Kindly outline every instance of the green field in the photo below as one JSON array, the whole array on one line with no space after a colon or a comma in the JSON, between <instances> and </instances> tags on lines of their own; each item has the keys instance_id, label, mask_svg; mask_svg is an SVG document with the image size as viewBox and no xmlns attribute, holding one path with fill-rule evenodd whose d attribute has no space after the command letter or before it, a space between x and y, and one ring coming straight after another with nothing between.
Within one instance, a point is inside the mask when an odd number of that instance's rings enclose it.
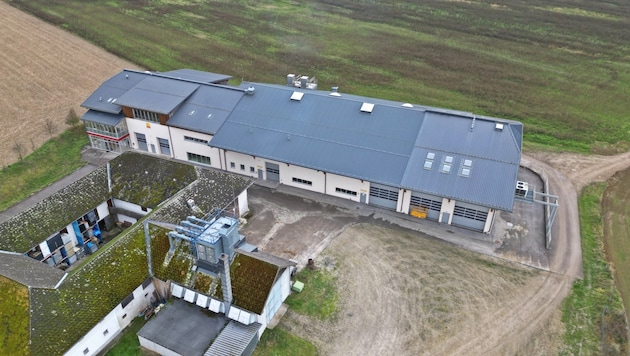
<instances>
[{"instance_id":1,"label":"green field","mask_svg":"<svg viewBox=\"0 0 630 356\"><path fill-rule=\"evenodd\" d=\"M586 152L610 153L630 146L630 41L630 3L623 0L602 2L530 1L421 1L399 0L383 1L319 0L273 1L123 0L5 0L13 5L69 30L116 54L151 70L163 71L186 67L233 75L237 79L281 83L288 72L318 77L320 90L338 86L345 92L460 110L523 121L527 145Z\"/></svg>"}]
</instances>

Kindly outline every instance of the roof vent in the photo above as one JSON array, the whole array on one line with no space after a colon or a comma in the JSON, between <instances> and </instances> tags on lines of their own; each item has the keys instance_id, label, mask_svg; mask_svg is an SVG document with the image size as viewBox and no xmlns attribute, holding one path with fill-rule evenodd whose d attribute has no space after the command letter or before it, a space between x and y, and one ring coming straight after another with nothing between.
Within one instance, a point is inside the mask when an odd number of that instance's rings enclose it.
<instances>
[{"instance_id":1,"label":"roof vent","mask_svg":"<svg viewBox=\"0 0 630 356\"><path fill-rule=\"evenodd\" d=\"M495 130L500 131L502 131L504 128L504 124L502 123L497 122L495 125Z\"/></svg>"},{"instance_id":2,"label":"roof vent","mask_svg":"<svg viewBox=\"0 0 630 356\"><path fill-rule=\"evenodd\" d=\"M370 113L373 111L374 105L375 104L371 103L364 102L361 107L360 111L363 112Z\"/></svg>"},{"instance_id":3,"label":"roof vent","mask_svg":"<svg viewBox=\"0 0 630 356\"><path fill-rule=\"evenodd\" d=\"M302 92L294 91L290 98L291 100L296 101L301 101L301 100L304 95L304 93Z\"/></svg>"},{"instance_id":4,"label":"roof vent","mask_svg":"<svg viewBox=\"0 0 630 356\"><path fill-rule=\"evenodd\" d=\"M287 85L290 86L294 86L295 78L295 74L288 74L287 77Z\"/></svg>"},{"instance_id":5,"label":"roof vent","mask_svg":"<svg viewBox=\"0 0 630 356\"><path fill-rule=\"evenodd\" d=\"M400 106L408 108L413 108L413 105L410 103L404 103Z\"/></svg>"},{"instance_id":6,"label":"roof vent","mask_svg":"<svg viewBox=\"0 0 630 356\"><path fill-rule=\"evenodd\" d=\"M333 86L331 89L331 93L328 95L333 96L340 97L341 95L342 94L338 93L338 86Z\"/></svg>"},{"instance_id":7,"label":"roof vent","mask_svg":"<svg viewBox=\"0 0 630 356\"><path fill-rule=\"evenodd\" d=\"M249 95L253 95L255 91L255 88L253 86L249 86L245 91L245 94Z\"/></svg>"}]
</instances>

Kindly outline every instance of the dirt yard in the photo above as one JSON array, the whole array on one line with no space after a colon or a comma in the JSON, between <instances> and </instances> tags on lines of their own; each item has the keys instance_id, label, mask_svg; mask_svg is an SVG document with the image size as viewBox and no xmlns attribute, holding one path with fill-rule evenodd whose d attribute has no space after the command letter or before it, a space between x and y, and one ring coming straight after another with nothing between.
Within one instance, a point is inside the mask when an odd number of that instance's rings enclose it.
<instances>
[{"instance_id":1,"label":"dirt yard","mask_svg":"<svg viewBox=\"0 0 630 356\"><path fill-rule=\"evenodd\" d=\"M137 66L118 58L79 38L16 9L0 0L0 45L0 128L0 168L18 161L18 155L14 148L17 143L23 147L23 156L27 155L50 138L45 122L50 119L56 127L55 134L59 133L66 129L65 118L73 107L79 116L86 110L79 107L83 100L105 80L125 68L137 68Z\"/></svg>"}]
</instances>

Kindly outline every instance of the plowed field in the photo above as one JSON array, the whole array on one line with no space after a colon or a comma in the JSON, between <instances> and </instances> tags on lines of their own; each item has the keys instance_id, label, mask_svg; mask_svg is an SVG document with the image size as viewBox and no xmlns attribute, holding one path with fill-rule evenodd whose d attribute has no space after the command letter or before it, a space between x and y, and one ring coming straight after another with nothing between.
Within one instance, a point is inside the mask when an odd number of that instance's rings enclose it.
<instances>
[{"instance_id":1,"label":"plowed field","mask_svg":"<svg viewBox=\"0 0 630 356\"><path fill-rule=\"evenodd\" d=\"M105 80L124 68L135 68L137 67L77 37L14 8L4 2L0 1L0 116L0 167L4 167L19 160L15 148L16 144L22 145L24 157L50 138L46 125L46 120L51 120L56 128L55 133L59 133L66 129L65 118L72 107L80 116L85 110L79 107L83 100Z\"/></svg>"}]
</instances>

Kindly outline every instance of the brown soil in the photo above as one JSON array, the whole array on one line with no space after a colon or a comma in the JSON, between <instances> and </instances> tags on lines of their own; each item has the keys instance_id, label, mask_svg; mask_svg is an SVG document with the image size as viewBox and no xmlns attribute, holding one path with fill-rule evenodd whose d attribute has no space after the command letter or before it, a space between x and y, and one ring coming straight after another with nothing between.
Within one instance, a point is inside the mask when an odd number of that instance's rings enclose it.
<instances>
[{"instance_id":1,"label":"brown soil","mask_svg":"<svg viewBox=\"0 0 630 356\"><path fill-rule=\"evenodd\" d=\"M18 161L18 155L14 149L16 143L23 147L23 157L51 138L45 127L46 120L51 120L56 127L55 135L66 129L65 118L72 107L80 116L85 110L78 106L104 81L124 68L137 68L130 63L122 60L99 48L75 36L16 9L0 0L0 12L2 16L0 23L0 79L0 148L0 168Z\"/></svg>"}]
</instances>

